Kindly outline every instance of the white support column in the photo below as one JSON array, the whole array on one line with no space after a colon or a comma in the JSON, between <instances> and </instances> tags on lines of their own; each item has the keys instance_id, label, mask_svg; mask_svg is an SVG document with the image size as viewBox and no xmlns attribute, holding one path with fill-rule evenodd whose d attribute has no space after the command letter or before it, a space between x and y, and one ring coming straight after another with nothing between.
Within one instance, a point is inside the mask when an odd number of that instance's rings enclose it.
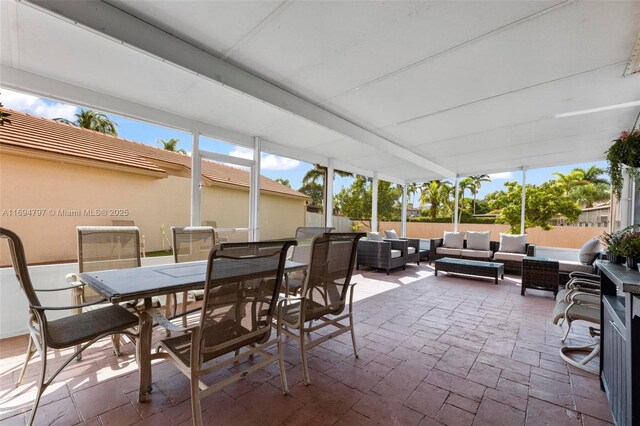
<instances>
[{"instance_id":1,"label":"white support column","mask_svg":"<svg viewBox=\"0 0 640 426\"><path fill-rule=\"evenodd\" d=\"M378 231L378 220L377 216L378 214L378 175L375 171L372 182L372 204L371 227L371 231L374 232Z\"/></svg>"},{"instance_id":2,"label":"white support column","mask_svg":"<svg viewBox=\"0 0 640 426\"><path fill-rule=\"evenodd\" d=\"M405 183L402 188L403 189L402 194L402 203L401 224L401 237L406 237L407 214L407 184Z\"/></svg>"},{"instance_id":3,"label":"white support column","mask_svg":"<svg viewBox=\"0 0 640 426\"><path fill-rule=\"evenodd\" d=\"M260 176L261 154L261 140L258 136L254 138L253 163L250 175L250 201L249 224L250 231L249 236L249 241L259 241L260 237L259 227L260 221Z\"/></svg>"},{"instance_id":4,"label":"white support column","mask_svg":"<svg viewBox=\"0 0 640 426\"><path fill-rule=\"evenodd\" d=\"M190 222L191 226L201 226L201 159L199 145L199 132L195 131L192 134L192 145L191 154L192 158L191 177L191 215Z\"/></svg>"},{"instance_id":5,"label":"white support column","mask_svg":"<svg viewBox=\"0 0 640 426\"><path fill-rule=\"evenodd\" d=\"M326 227L333 227L333 198L334 176L334 162L332 158L329 158L328 165L326 172L325 181L325 219Z\"/></svg>"},{"instance_id":6,"label":"white support column","mask_svg":"<svg viewBox=\"0 0 640 426\"><path fill-rule=\"evenodd\" d=\"M521 212L521 222L520 233L524 235L525 229L525 224L526 202L526 167L522 166L522 189Z\"/></svg>"},{"instance_id":7,"label":"white support column","mask_svg":"<svg viewBox=\"0 0 640 426\"><path fill-rule=\"evenodd\" d=\"M454 197L454 204L455 202L454 211L454 232L458 232L458 224L459 202L459 180L457 175L456 175L454 191L455 192Z\"/></svg>"}]
</instances>

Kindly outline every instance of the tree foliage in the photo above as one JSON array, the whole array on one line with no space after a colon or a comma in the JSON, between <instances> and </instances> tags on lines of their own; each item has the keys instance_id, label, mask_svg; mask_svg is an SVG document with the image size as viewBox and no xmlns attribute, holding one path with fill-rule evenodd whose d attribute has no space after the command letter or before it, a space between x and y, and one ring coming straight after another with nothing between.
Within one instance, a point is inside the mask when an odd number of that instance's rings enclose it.
<instances>
[{"instance_id":1,"label":"tree foliage","mask_svg":"<svg viewBox=\"0 0 640 426\"><path fill-rule=\"evenodd\" d=\"M75 114L76 120L75 124L80 127L115 136L117 136L117 132L116 130L117 124L108 118L105 114L90 110L81 109L79 113Z\"/></svg>"},{"instance_id":2,"label":"tree foliage","mask_svg":"<svg viewBox=\"0 0 640 426\"><path fill-rule=\"evenodd\" d=\"M168 151L175 152L186 155L188 153L183 149L177 149L177 144L179 143L179 139L175 138L171 138L168 140L159 139L158 141L163 147L163 149Z\"/></svg>"},{"instance_id":3,"label":"tree foliage","mask_svg":"<svg viewBox=\"0 0 640 426\"><path fill-rule=\"evenodd\" d=\"M298 190L300 192L310 197L311 199L311 205L318 206L322 206L323 202L324 194L324 190L323 185L319 184L315 182L309 182L302 185Z\"/></svg>"},{"instance_id":4,"label":"tree foliage","mask_svg":"<svg viewBox=\"0 0 640 426\"><path fill-rule=\"evenodd\" d=\"M357 175L351 186L343 188L334 196L334 204L343 214L353 220L370 220L372 209L372 187L370 179ZM396 219L400 216L401 210L401 205L399 201L402 192L401 188L386 181L379 181L378 186L378 220L389 220Z\"/></svg>"},{"instance_id":5,"label":"tree foliage","mask_svg":"<svg viewBox=\"0 0 640 426\"><path fill-rule=\"evenodd\" d=\"M285 186L291 187L291 185L289 179L280 178L276 178L275 181Z\"/></svg>"},{"instance_id":6,"label":"tree foliage","mask_svg":"<svg viewBox=\"0 0 640 426\"><path fill-rule=\"evenodd\" d=\"M551 229L550 221L557 215L563 215L571 222L575 222L582 211L577 204L565 195L565 188L553 180L537 185L527 185L526 196L525 229L538 226L545 230ZM496 222L509 224L511 233L522 233L520 229L522 190L521 185L516 182L505 182L506 190L497 191L488 195L487 198L492 209L501 209Z\"/></svg>"}]
</instances>

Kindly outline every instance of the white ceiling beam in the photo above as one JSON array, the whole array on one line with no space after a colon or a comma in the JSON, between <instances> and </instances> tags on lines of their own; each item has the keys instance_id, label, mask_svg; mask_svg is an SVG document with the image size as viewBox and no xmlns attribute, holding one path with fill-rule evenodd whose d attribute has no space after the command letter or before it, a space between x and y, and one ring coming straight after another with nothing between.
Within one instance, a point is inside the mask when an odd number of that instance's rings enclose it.
<instances>
[{"instance_id":1,"label":"white ceiling beam","mask_svg":"<svg viewBox=\"0 0 640 426\"><path fill-rule=\"evenodd\" d=\"M253 148L253 137L227 129L199 121L180 116L150 107L92 90L14 68L4 65L0 65L0 85L6 88L71 104L115 114L129 118L188 132L197 131L204 135L250 148Z\"/></svg>"},{"instance_id":2,"label":"white ceiling beam","mask_svg":"<svg viewBox=\"0 0 640 426\"><path fill-rule=\"evenodd\" d=\"M42 11L146 54L251 97L345 135L443 176L454 176L452 171L378 135L248 72L224 61L107 3L101 1L73 2L62 0L33 0L22 3L32 5Z\"/></svg>"}]
</instances>

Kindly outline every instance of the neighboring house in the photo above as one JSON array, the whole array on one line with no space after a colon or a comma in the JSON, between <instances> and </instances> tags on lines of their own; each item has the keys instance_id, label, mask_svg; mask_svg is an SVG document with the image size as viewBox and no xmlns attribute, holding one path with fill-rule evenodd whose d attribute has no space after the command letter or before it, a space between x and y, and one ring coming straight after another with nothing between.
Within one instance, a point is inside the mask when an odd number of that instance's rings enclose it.
<instances>
[{"instance_id":1,"label":"neighboring house","mask_svg":"<svg viewBox=\"0 0 640 426\"><path fill-rule=\"evenodd\" d=\"M414 207L412 204L408 204L406 209L408 218L415 217L419 217L422 211L422 208L418 207Z\"/></svg>"},{"instance_id":2,"label":"neighboring house","mask_svg":"<svg viewBox=\"0 0 640 426\"><path fill-rule=\"evenodd\" d=\"M568 222L565 217L559 216L551 221L553 226L568 226L591 227L608 227L610 222L610 214L611 210L609 202L589 208L582 208L582 211L577 221L573 223Z\"/></svg>"},{"instance_id":3,"label":"neighboring house","mask_svg":"<svg viewBox=\"0 0 640 426\"><path fill-rule=\"evenodd\" d=\"M0 127L0 225L18 233L25 243L29 264L76 260L76 225L111 225L118 220L133 221L145 237L146 251L153 251L168 248L161 229L171 238L170 226L188 226L190 219L191 157L47 119L10 110L12 123ZM241 168L228 166L204 160L202 164L202 222L216 221L219 228L239 228L248 226L249 206L249 172ZM296 227L305 225L306 204L309 199L306 195L265 177L261 177L260 239L293 237ZM2 253L1 264L7 264L6 253ZM246 233L237 235L246 239Z\"/></svg>"}]
</instances>

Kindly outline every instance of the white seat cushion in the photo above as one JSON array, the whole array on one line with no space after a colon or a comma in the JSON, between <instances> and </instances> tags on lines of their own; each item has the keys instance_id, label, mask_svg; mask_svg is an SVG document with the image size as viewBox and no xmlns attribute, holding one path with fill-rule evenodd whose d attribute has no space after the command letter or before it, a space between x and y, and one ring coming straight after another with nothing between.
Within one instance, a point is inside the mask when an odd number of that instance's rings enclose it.
<instances>
[{"instance_id":1,"label":"white seat cushion","mask_svg":"<svg viewBox=\"0 0 640 426\"><path fill-rule=\"evenodd\" d=\"M464 242L465 232L444 232L443 247L447 248L462 249L464 246Z\"/></svg>"},{"instance_id":2,"label":"white seat cushion","mask_svg":"<svg viewBox=\"0 0 640 426\"><path fill-rule=\"evenodd\" d=\"M495 259L498 260L521 261L526 255L527 254L520 253L498 252L496 252L494 256Z\"/></svg>"},{"instance_id":3,"label":"white seat cushion","mask_svg":"<svg viewBox=\"0 0 640 426\"><path fill-rule=\"evenodd\" d=\"M437 247L436 249L436 253L439 254L454 256L460 256L461 249L448 248L444 247Z\"/></svg>"},{"instance_id":4,"label":"white seat cushion","mask_svg":"<svg viewBox=\"0 0 640 426\"><path fill-rule=\"evenodd\" d=\"M397 250L393 249L391 251L391 258L397 258L402 256L402 254L401 250Z\"/></svg>"},{"instance_id":5,"label":"white seat cushion","mask_svg":"<svg viewBox=\"0 0 640 426\"><path fill-rule=\"evenodd\" d=\"M467 248L474 250L482 250L486 251L490 250L490 238L491 234L490 231L483 232L479 232L467 231Z\"/></svg>"},{"instance_id":6,"label":"white seat cushion","mask_svg":"<svg viewBox=\"0 0 640 426\"><path fill-rule=\"evenodd\" d=\"M413 247L408 247L408 254L412 254L416 253L416 249Z\"/></svg>"},{"instance_id":7,"label":"white seat cushion","mask_svg":"<svg viewBox=\"0 0 640 426\"><path fill-rule=\"evenodd\" d=\"M526 253L526 245L527 234L515 235L500 233L500 241L499 252L522 253Z\"/></svg>"},{"instance_id":8,"label":"white seat cushion","mask_svg":"<svg viewBox=\"0 0 640 426\"><path fill-rule=\"evenodd\" d=\"M574 272L576 271L590 273L594 273L594 269L592 265L585 265L580 262L576 261L571 261L559 260L559 272Z\"/></svg>"},{"instance_id":9,"label":"white seat cushion","mask_svg":"<svg viewBox=\"0 0 640 426\"><path fill-rule=\"evenodd\" d=\"M461 256L466 257L483 259L487 259L491 258L492 254L492 250L478 250L462 249L461 251L460 249L461 255Z\"/></svg>"}]
</instances>

